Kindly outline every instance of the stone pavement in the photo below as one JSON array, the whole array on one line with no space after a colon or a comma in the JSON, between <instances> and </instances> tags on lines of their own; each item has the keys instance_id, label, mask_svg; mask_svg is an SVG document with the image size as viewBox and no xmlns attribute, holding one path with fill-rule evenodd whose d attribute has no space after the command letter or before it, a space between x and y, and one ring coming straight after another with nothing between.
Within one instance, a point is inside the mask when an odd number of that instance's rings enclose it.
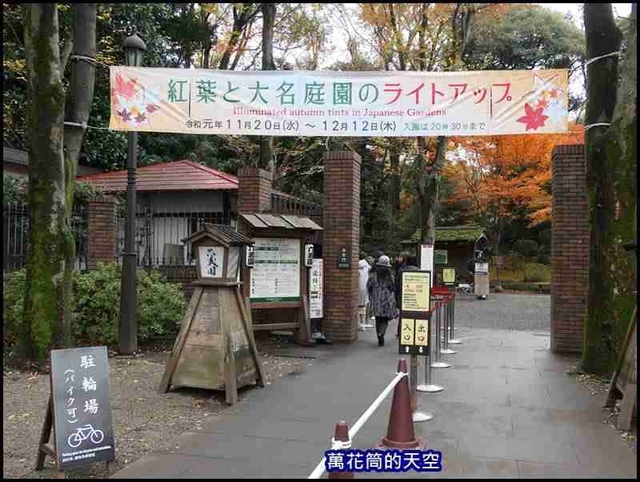
<instances>
[{"instance_id":1,"label":"stone pavement","mask_svg":"<svg viewBox=\"0 0 640 482\"><path fill-rule=\"evenodd\" d=\"M547 478L551 477L588 478L620 477L633 479L637 477L635 443L626 442L614 427L603 422L608 414L602 407L602 396L593 396L567 371L578 359L554 355L549 351L548 296L531 295L540 299L528 302L546 304L546 311L526 311L526 318L542 318L510 330L509 319L499 328L474 328L474 319L482 326L498 324L495 315L521 317L521 295L491 295L487 301L468 299L456 303L456 337L464 340L462 345L450 346L458 353L442 356L454 366L433 371L434 382L445 386L444 392L436 394L418 393L419 409L434 414L433 420L415 424L416 434L422 437L427 447L443 453L443 473L357 473L355 478L460 477ZM393 377L399 360L394 324L389 328L387 345L378 349L374 332L361 332L358 342L350 346L291 348L291 352L317 354L317 358L306 372L285 378L265 388L249 388L242 391L243 401L206 423L201 430L185 433L173 440L168 450L152 453L114 474L111 478L306 478L322 458L338 420L345 420L351 427ZM391 402L391 394L355 437L352 448L373 448L386 432ZM419 382L423 380L423 365L420 361ZM478 316L492 318L480 322Z\"/></svg>"}]
</instances>

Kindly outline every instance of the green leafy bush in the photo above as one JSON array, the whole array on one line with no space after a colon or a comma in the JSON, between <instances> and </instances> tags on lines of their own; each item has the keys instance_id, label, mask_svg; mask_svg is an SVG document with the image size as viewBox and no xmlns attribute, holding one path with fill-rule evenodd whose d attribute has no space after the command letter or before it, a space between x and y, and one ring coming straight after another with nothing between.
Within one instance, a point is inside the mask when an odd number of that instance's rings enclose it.
<instances>
[{"instance_id":1,"label":"green leafy bush","mask_svg":"<svg viewBox=\"0 0 640 482\"><path fill-rule=\"evenodd\" d=\"M3 173L3 204L20 203L25 203L27 199L26 194L26 181L23 179L7 173Z\"/></svg>"},{"instance_id":2,"label":"green leafy bush","mask_svg":"<svg viewBox=\"0 0 640 482\"><path fill-rule=\"evenodd\" d=\"M550 265L551 263L551 256L548 254L543 253L539 253L537 258L537 262L544 265Z\"/></svg>"},{"instance_id":3,"label":"green leafy bush","mask_svg":"<svg viewBox=\"0 0 640 482\"><path fill-rule=\"evenodd\" d=\"M550 266L538 263L526 263L524 269L524 282L550 282Z\"/></svg>"},{"instance_id":4,"label":"green leafy bush","mask_svg":"<svg viewBox=\"0 0 640 482\"><path fill-rule=\"evenodd\" d=\"M76 344L81 345L103 344L112 346L117 344L120 309L121 268L115 263L101 264L97 269L84 272L76 272L74 278L74 303L72 333ZM177 285L163 281L159 273L137 270L137 306L138 340L142 342L150 341L157 336L175 334L183 316L186 304L183 294ZM19 327L23 319L26 274L24 269L8 274L5 292L6 324L5 343L15 343Z\"/></svg>"},{"instance_id":5,"label":"green leafy bush","mask_svg":"<svg viewBox=\"0 0 640 482\"><path fill-rule=\"evenodd\" d=\"M520 282L506 281L501 283L503 289L507 290L524 291L540 292L545 293L549 293L549 284L534 284L530 283Z\"/></svg>"},{"instance_id":6,"label":"green leafy bush","mask_svg":"<svg viewBox=\"0 0 640 482\"><path fill-rule=\"evenodd\" d=\"M513 250L523 256L527 257L536 256L538 248L538 244L535 240L527 239L518 239L513 245Z\"/></svg>"},{"instance_id":7,"label":"green leafy bush","mask_svg":"<svg viewBox=\"0 0 640 482\"><path fill-rule=\"evenodd\" d=\"M3 311L4 333L4 344L13 345L17 343L20 323L23 318L24 308L24 295L26 280L26 269L12 272L3 277Z\"/></svg>"}]
</instances>

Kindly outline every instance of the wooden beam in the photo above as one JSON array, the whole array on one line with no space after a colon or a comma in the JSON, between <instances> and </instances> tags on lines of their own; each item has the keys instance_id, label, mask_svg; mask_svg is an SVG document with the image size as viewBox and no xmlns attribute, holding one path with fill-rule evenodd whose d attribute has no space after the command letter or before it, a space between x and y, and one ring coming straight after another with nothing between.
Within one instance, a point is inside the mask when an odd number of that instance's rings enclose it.
<instances>
[{"instance_id":1,"label":"wooden beam","mask_svg":"<svg viewBox=\"0 0 640 482\"><path fill-rule=\"evenodd\" d=\"M46 409L45 418L38 446L38 451L36 461L35 470L42 470L44 466L45 455L49 454L44 449L45 445L49 442L51 431L53 424L53 404L52 395L50 394ZM55 450L53 456L55 460Z\"/></svg>"},{"instance_id":2,"label":"wooden beam","mask_svg":"<svg viewBox=\"0 0 640 482\"><path fill-rule=\"evenodd\" d=\"M226 403L232 405L236 403L238 398L236 373L235 364L235 359L231 339L231 330L229 320L227 315L228 309L220 305L220 310L222 334L224 341L224 351L225 349L224 364L225 393Z\"/></svg>"},{"instance_id":3,"label":"wooden beam","mask_svg":"<svg viewBox=\"0 0 640 482\"><path fill-rule=\"evenodd\" d=\"M298 308L302 306L302 301L289 301L287 302L251 302L251 309L277 309L294 308Z\"/></svg>"},{"instance_id":4,"label":"wooden beam","mask_svg":"<svg viewBox=\"0 0 640 482\"><path fill-rule=\"evenodd\" d=\"M283 323L261 323L253 325L253 331L279 330L293 329L297 329L299 326L299 322L285 322Z\"/></svg>"},{"instance_id":5,"label":"wooden beam","mask_svg":"<svg viewBox=\"0 0 640 482\"><path fill-rule=\"evenodd\" d=\"M246 301L246 305L243 301L240 291L240 287L237 287L235 291L236 299L240 309L244 330L249 342L249 345L256 368L257 372L257 385L264 388L264 378L260 359L253 331L251 316L251 312L248 306L248 298Z\"/></svg>"},{"instance_id":6,"label":"wooden beam","mask_svg":"<svg viewBox=\"0 0 640 482\"><path fill-rule=\"evenodd\" d=\"M168 361L158 389L159 393L166 393L170 385L171 378L174 372L181 354L184 346L199 303L203 294L203 287L196 287L193 294L179 333Z\"/></svg>"}]
</instances>

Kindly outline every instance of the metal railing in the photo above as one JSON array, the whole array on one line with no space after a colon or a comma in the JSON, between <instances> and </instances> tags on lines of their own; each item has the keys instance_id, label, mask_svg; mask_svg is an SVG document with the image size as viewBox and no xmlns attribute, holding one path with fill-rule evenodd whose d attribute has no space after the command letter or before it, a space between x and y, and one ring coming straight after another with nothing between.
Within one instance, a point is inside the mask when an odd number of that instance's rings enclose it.
<instances>
[{"instance_id":1,"label":"metal railing","mask_svg":"<svg viewBox=\"0 0 640 482\"><path fill-rule=\"evenodd\" d=\"M3 271L8 272L18 270L25 267L28 249L29 229L29 205L20 203L3 204ZM88 268L88 206L84 204L77 204L73 206L72 217L72 226L75 236L76 260L75 269L84 270Z\"/></svg>"},{"instance_id":2,"label":"metal railing","mask_svg":"<svg viewBox=\"0 0 640 482\"><path fill-rule=\"evenodd\" d=\"M273 212L280 214L287 214L305 216L310 217L314 222L322 224L323 207L320 205L291 196L277 193L271 193L271 208Z\"/></svg>"},{"instance_id":3,"label":"metal railing","mask_svg":"<svg viewBox=\"0 0 640 482\"><path fill-rule=\"evenodd\" d=\"M229 215L222 212L196 211L174 212L165 212L142 205L138 205L136 216L136 238L135 243L138 251L137 264L142 267L175 266L195 265L195 258L189 246L185 246L182 240L201 229L203 223L222 224L229 225L231 221ZM121 264L124 245L125 223L124 212L117 217L116 240L116 258Z\"/></svg>"}]
</instances>

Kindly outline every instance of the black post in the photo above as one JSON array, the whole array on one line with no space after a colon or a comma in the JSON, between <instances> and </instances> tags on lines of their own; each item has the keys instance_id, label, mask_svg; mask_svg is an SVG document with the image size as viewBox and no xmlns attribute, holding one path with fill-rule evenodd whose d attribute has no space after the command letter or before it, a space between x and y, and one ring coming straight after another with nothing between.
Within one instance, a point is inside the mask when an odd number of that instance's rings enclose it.
<instances>
[{"instance_id":1,"label":"black post","mask_svg":"<svg viewBox=\"0 0 640 482\"><path fill-rule=\"evenodd\" d=\"M137 132L128 132L128 144L127 167L128 172L127 185L127 197L125 231L125 243L123 257L123 268L121 282L121 313L119 331L119 354L124 355L131 355L137 351L136 289L136 276L137 254L135 247L136 196L137 136Z\"/></svg>"}]
</instances>

